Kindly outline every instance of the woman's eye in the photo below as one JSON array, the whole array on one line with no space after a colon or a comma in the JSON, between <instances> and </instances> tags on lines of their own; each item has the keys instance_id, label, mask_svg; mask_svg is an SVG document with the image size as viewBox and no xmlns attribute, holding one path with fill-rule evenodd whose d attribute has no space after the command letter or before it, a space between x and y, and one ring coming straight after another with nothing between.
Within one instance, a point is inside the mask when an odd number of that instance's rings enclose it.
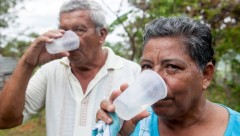
<instances>
[{"instance_id":1,"label":"woman's eye","mask_svg":"<svg viewBox=\"0 0 240 136\"><path fill-rule=\"evenodd\" d=\"M141 66L142 70L151 69L153 68L149 65L145 65L147 64Z\"/></svg>"},{"instance_id":2,"label":"woman's eye","mask_svg":"<svg viewBox=\"0 0 240 136\"><path fill-rule=\"evenodd\" d=\"M169 64L170 65L166 65L166 69L169 74L173 74L179 71L181 69L179 67L175 65Z\"/></svg>"}]
</instances>

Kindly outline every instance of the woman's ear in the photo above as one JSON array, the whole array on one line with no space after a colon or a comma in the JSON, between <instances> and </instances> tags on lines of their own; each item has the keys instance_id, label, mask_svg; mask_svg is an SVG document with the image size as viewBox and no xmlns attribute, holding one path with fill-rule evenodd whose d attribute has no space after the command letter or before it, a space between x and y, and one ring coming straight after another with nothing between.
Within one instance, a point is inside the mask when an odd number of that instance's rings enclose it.
<instances>
[{"instance_id":1,"label":"woman's ear","mask_svg":"<svg viewBox=\"0 0 240 136\"><path fill-rule=\"evenodd\" d=\"M102 44L105 42L106 37L108 33L107 29L105 28L101 28L100 31L100 40L99 40L101 45Z\"/></svg>"},{"instance_id":2,"label":"woman's ear","mask_svg":"<svg viewBox=\"0 0 240 136\"><path fill-rule=\"evenodd\" d=\"M203 80L203 90L206 90L209 86L213 77L215 69L215 67L212 62L211 62L207 63L207 64L204 69L203 72L204 79Z\"/></svg>"}]
</instances>

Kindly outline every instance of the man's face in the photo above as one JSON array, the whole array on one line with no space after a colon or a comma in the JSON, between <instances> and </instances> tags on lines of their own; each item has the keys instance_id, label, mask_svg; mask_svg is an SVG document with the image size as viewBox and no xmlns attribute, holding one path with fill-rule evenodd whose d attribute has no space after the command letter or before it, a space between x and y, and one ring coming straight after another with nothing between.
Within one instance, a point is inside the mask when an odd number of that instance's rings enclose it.
<instances>
[{"instance_id":1,"label":"man's face","mask_svg":"<svg viewBox=\"0 0 240 136\"><path fill-rule=\"evenodd\" d=\"M91 19L90 18L89 11L79 10L77 10L72 12L66 13L62 13L60 16L60 29L68 30L72 30L73 31L77 34L80 39L80 45L78 50L70 51L70 55L69 58L71 62L76 63L82 63L93 60L97 53L101 48L102 44L105 40L105 36L102 36L100 33L96 32L95 26Z\"/></svg>"},{"instance_id":2,"label":"man's face","mask_svg":"<svg viewBox=\"0 0 240 136\"><path fill-rule=\"evenodd\" d=\"M150 39L145 46L141 60L141 65L142 69L151 69L155 71L161 75L165 81L168 87L168 94L166 99L159 101L152 106L154 112L160 116L168 118L177 118L183 116L191 110L195 106L197 107L200 100L202 96L203 90L203 77L204 79L202 72L198 68L196 64L186 52L183 42L179 38L165 37L163 38L158 38Z\"/></svg>"}]
</instances>

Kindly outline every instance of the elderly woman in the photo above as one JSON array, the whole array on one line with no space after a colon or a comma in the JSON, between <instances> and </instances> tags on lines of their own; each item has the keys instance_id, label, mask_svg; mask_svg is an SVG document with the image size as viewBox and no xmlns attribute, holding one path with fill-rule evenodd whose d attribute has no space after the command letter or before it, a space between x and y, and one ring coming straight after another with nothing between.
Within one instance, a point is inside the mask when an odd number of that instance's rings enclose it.
<instances>
[{"instance_id":1,"label":"elderly woman","mask_svg":"<svg viewBox=\"0 0 240 136\"><path fill-rule=\"evenodd\" d=\"M147 117L146 112L140 114L136 117L129 121L126 121L120 133L120 134L124 132L124 136L132 133L133 136L156 136L160 135L167 136L190 136L235 136L240 134L240 114L237 112L223 105L214 103L206 99L205 92L209 86L214 73L214 68L213 59L214 51L212 47L212 39L210 29L204 24L186 17L178 17L164 18L156 19L146 25L143 46L143 52L140 63L143 70L150 69L162 76L168 87L168 94L166 98L153 104L149 111L150 115L146 118L142 119L142 117ZM109 123L112 122L110 118L105 112L114 112L114 107L111 102L127 87L122 86L120 90L115 91L112 95L110 101L103 101L101 104L102 109L98 111L97 118ZM140 117L142 120L137 122Z\"/></svg>"}]
</instances>

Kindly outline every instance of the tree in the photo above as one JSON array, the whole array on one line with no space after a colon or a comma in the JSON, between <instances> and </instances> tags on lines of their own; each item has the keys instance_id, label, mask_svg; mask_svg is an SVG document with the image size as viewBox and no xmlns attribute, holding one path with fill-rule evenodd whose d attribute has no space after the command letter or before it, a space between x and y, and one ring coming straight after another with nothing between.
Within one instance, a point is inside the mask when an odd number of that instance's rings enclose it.
<instances>
[{"instance_id":1,"label":"tree","mask_svg":"<svg viewBox=\"0 0 240 136\"><path fill-rule=\"evenodd\" d=\"M16 19L16 14L14 10L13 11L14 7L18 4L16 3L23 1L21 0L0 0L0 30L3 30L3 29L8 27L9 24L14 22L14 19ZM6 36L1 33L1 31L0 32L0 53L3 52L2 50L4 42L3 41L5 40Z\"/></svg>"},{"instance_id":2,"label":"tree","mask_svg":"<svg viewBox=\"0 0 240 136\"><path fill-rule=\"evenodd\" d=\"M40 35L36 33L32 33L28 35L27 34L28 39L23 40L19 40L16 38L14 38L7 42L5 46L1 49L2 51L1 55L2 54L4 56L10 56L16 59L20 58L23 54L27 48L31 43L31 39L35 38L39 36Z\"/></svg>"}]
</instances>

